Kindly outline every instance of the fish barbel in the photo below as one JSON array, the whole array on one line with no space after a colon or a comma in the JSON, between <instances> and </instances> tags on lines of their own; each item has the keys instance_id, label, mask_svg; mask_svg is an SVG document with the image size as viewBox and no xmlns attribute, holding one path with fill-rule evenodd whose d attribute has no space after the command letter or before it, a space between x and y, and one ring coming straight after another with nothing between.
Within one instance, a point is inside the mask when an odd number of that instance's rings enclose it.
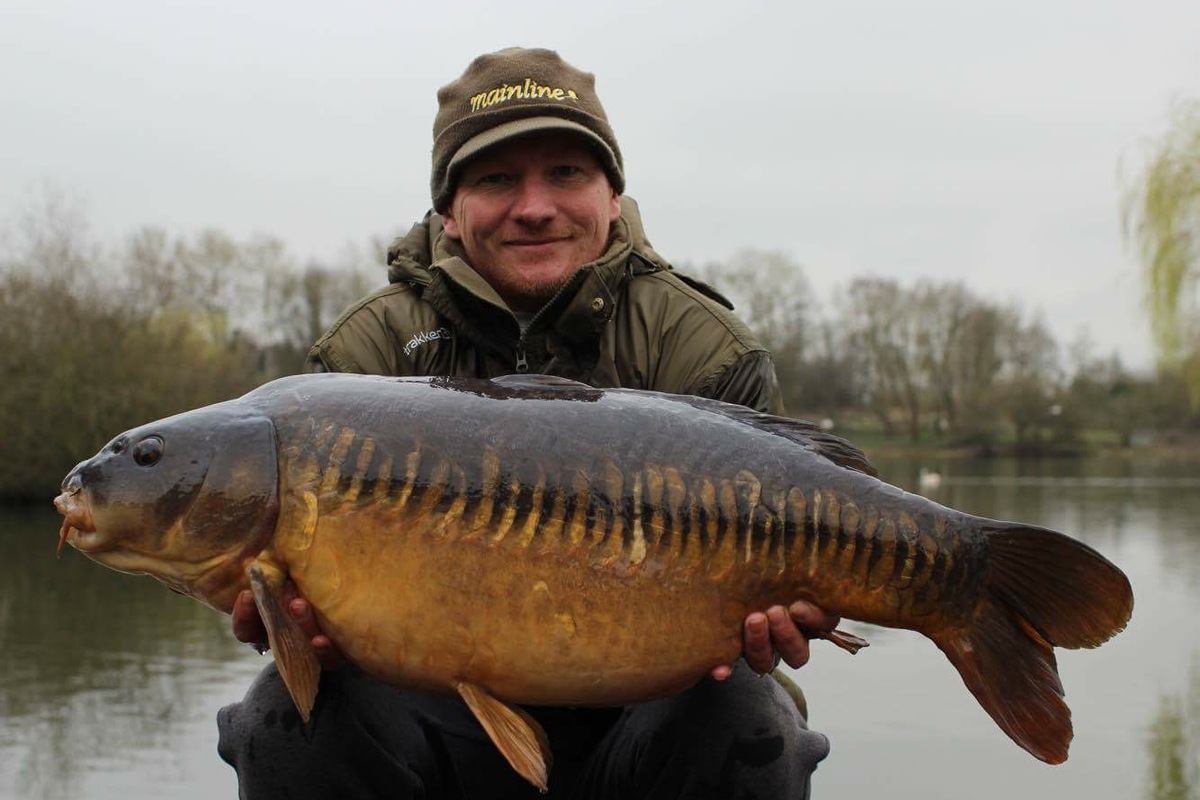
<instances>
[{"instance_id":1,"label":"fish barbel","mask_svg":"<svg viewBox=\"0 0 1200 800\"><path fill-rule=\"evenodd\" d=\"M313 607L321 627L350 660L385 682L462 696L514 768L544 789L548 754L544 733L516 704L621 705L679 692L740 654L742 622L748 613L803 599L847 618L918 631L938 644L987 713L1016 743L1047 763L1066 760L1072 729L1052 649L1096 647L1124 628L1132 613L1132 592L1124 573L1091 548L1055 531L963 514L882 482L855 447L810 425L711 400L631 390L601 390L549 376L513 376L492 380L324 374L283 378L234 399L128 430L69 473L54 504L65 517L59 539L114 570L147 574L228 614L239 590L252 589L284 681L306 721L316 693L319 668L308 640L281 607L288 578Z\"/></svg>"}]
</instances>

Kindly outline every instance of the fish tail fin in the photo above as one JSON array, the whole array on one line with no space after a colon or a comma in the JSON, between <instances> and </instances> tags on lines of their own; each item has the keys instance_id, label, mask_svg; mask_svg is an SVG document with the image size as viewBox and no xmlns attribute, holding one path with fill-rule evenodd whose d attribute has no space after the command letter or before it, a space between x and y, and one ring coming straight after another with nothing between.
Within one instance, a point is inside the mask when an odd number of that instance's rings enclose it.
<instances>
[{"instance_id":1,"label":"fish tail fin","mask_svg":"<svg viewBox=\"0 0 1200 800\"><path fill-rule=\"evenodd\" d=\"M1065 761L1072 736L1071 717L1057 670L1053 647L1080 648L1096 647L1123 629L1132 615L1133 597L1128 579L1116 566L1085 544L1048 529L989 521L983 527L989 554L981 601L969 617L969 625L936 634L933 638L959 672L971 693L1007 735L1038 759L1054 764Z\"/></svg>"}]
</instances>

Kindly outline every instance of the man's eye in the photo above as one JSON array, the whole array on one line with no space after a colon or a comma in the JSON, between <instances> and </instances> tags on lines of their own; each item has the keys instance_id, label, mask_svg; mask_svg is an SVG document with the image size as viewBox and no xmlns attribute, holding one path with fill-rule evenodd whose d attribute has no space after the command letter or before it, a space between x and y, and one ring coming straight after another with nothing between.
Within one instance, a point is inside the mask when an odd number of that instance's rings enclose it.
<instances>
[{"instance_id":1,"label":"man's eye","mask_svg":"<svg viewBox=\"0 0 1200 800\"><path fill-rule=\"evenodd\" d=\"M509 176L503 173L489 173L479 177L476 183L483 185L502 185L510 181Z\"/></svg>"},{"instance_id":2,"label":"man's eye","mask_svg":"<svg viewBox=\"0 0 1200 800\"><path fill-rule=\"evenodd\" d=\"M577 175L582 174L583 170L577 166L573 165L560 165L555 167L551 170L551 174L556 178L560 179L573 177Z\"/></svg>"}]
</instances>

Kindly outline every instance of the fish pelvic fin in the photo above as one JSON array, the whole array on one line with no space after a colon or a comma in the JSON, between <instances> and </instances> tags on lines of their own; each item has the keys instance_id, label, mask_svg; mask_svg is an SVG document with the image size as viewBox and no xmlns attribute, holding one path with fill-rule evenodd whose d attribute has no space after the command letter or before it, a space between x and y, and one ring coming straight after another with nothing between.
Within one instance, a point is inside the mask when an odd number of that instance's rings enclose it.
<instances>
[{"instance_id":1,"label":"fish pelvic fin","mask_svg":"<svg viewBox=\"0 0 1200 800\"><path fill-rule=\"evenodd\" d=\"M500 701L479 686L460 681L455 688L478 720L493 742L515 770L543 793L547 793L549 772L552 760L547 736L538 722L522 709Z\"/></svg>"},{"instance_id":2,"label":"fish pelvic fin","mask_svg":"<svg viewBox=\"0 0 1200 800\"><path fill-rule=\"evenodd\" d=\"M281 676L304 722L308 722L316 697L320 675L320 666L310 640L295 620L285 612L282 601L284 576L280 569L256 561L248 567L247 574L257 608L267 630L269 645Z\"/></svg>"},{"instance_id":3,"label":"fish pelvic fin","mask_svg":"<svg viewBox=\"0 0 1200 800\"><path fill-rule=\"evenodd\" d=\"M988 521L982 528L987 540L988 562L982 597L966 625L931 636L955 666L971 692L1002 730L1022 748L1051 765L1065 761L1073 734L1070 710L1066 704L1053 648L1095 648L1124 628L1132 614L1133 597L1127 577L1114 565L1087 545L1063 535L1043 528Z\"/></svg>"},{"instance_id":4,"label":"fish pelvic fin","mask_svg":"<svg viewBox=\"0 0 1200 800\"><path fill-rule=\"evenodd\" d=\"M826 640L853 655L869 645L868 641L854 634L838 629L828 631L817 631L809 632L810 638L818 638Z\"/></svg>"}]
</instances>

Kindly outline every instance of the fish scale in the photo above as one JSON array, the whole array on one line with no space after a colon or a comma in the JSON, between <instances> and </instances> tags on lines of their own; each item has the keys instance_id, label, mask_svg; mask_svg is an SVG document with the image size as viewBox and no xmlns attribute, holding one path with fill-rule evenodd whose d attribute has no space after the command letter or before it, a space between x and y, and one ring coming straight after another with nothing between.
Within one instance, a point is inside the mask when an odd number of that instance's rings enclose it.
<instances>
[{"instance_id":1,"label":"fish scale","mask_svg":"<svg viewBox=\"0 0 1200 800\"><path fill-rule=\"evenodd\" d=\"M606 458L601 469L603 480L589 482L590 505L584 534L570 540L575 546L585 539L591 547L614 551L608 567L638 565L648 556L680 562L689 545L697 549L702 572L720 574L732 568L751 564L765 572L776 559L775 575L787 575L787 553L795 546L806 556L790 563L805 565L811 580L827 561L844 562L848 550L851 570L861 566L864 584L871 590L883 591L914 613L932 613L921 590L946 572L946 556L938 550L931 559L926 550L912 543L918 524L904 513L880 520L868 529L854 502L817 489L809 495L792 486L791 501L770 506L762 502L762 485L751 471L741 470L734 477L719 480L699 473L706 460L688 470L696 477L688 485L674 473L674 505L669 505L661 473L652 465L634 462L623 467ZM540 459L527 468L537 478L522 481L513 473L502 473L496 450L486 447L474 472L448 462L415 439L403 460L407 467L403 476L373 474L391 459L377 457L375 440L328 420L322 427L330 432L317 441L324 451L315 453L324 491L340 502L359 502L363 497L362 487L392 481L387 499L394 499L398 512L415 505L412 513L441 515L446 535L463 535L457 520L470 519L469 529L490 528L492 541L499 543L516 530L516 545L527 548L545 541L555 532L542 530L551 522L561 536L571 529L563 515L572 487L562 485L561 475L548 477ZM954 571L951 589L966 575ZM612 536L621 540L619 549L608 544ZM857 561L860 552L867 554L865 566ZM678 531L669 527L678 518Z\"/></svg>"}]
</instances>

